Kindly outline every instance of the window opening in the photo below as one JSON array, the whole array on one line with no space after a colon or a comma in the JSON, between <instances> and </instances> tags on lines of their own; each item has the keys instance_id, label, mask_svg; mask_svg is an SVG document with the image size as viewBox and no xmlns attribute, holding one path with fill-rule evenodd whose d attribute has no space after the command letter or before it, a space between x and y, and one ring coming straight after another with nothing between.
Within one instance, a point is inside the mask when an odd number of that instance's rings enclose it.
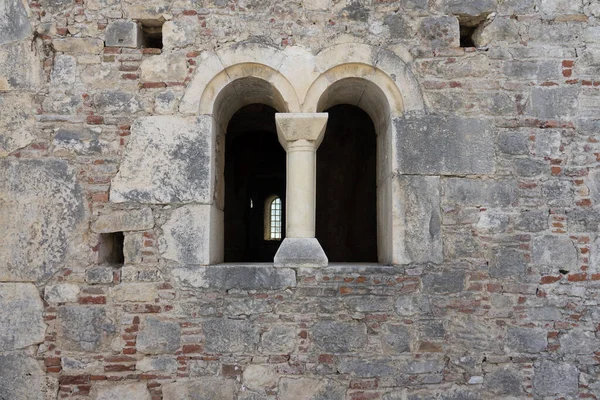
<instances>
[{"instance_id":1,"label":"window opening","mask_svg":"<svg viewBox=\"0 0 600 400\"><path fill-rule=\"evenodd\" d=\"M124 253L123 249L124 245L124 236L123 232L115 232L111 233L100 234L100 240L98 254L98 263L101 264L105 263L122 265L124 262Z\"/></svg>"},{"instance_id":2,"label":"window opening","mask_svg":"<svg viewBox=\"0 0 600 400\"><path fill-rule=\"evenodd\" d=\"M275 197L274 199L272 198L267 201L267 211L265 214L269 220L265 224L265 240L281 240L282 236L282 203L280 197Z\"/></svg>"},{"instance_id":3,"label":"window opening","mask_svg":"<svg viewBox=\"0 0 600 400\"><path fill-rule=\"evenodd\" d=\"M162 49L163 47L162 29L164 21L161 19L156 20L144 20L140 21L142 26L142 39L143 47L147 48L151 48Z\"/></svg>"}]
</instances>

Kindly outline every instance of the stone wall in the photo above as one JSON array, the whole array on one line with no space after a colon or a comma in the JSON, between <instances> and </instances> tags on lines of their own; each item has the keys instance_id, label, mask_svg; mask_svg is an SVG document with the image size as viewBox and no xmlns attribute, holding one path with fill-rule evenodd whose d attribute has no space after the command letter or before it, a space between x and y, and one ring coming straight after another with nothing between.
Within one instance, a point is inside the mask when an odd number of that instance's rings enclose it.
<instances>
[{"instance_id":1,"label":"stone wall","mask_svg":"<svg viewBox=\"0 0 600 400\"><path fill-rule=\"evenodd\" d=\"M600 392L600 4L595 0L430 0L386 1L318 0L288 1L106 0L4 0L0 4L0 399L91 399L398 399L599 398ZM382 209L403 211L394 218L394 242L401 247L397 265L332 265L321 268L275 268L270 265L210 265L222 250L215 238L222 216L218 155L220 150L211 115L198 112L201 102L194 85L213 78L206 73L215 62L233 64L244 49L269 49L274 64L283 53L291 60L287 74L301 80L317 70L293 69L331 46L357 43L381 50L372 64L401 59L404 76L390 76L404 97L404 112L387 122L395 137L381 148L392 149L393 166L388 172L391 197ZM107 246L115 232L123 232L123 265L107 264ZM163 49L143 47L143 36L162 25ZM460 28L472 34L473 47L460 47ZM298 93L307 94L308 85L296 83ZM408 97L422 99L422 106L414 108ZM229 48L229 61L217 56Z\"/></svg>"}]
</instances>

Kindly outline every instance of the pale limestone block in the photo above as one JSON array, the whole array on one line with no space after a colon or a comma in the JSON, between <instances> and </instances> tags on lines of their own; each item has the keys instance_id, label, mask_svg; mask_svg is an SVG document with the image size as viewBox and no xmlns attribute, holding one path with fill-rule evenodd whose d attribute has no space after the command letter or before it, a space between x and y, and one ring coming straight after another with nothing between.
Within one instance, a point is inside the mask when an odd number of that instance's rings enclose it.
<instances>
[{"instance_id":1,"label":"pale limestone block","mask_svg":"<svg viewBox=\"0 0 600 400\"><path fill-rule=\"evenodd\" d=\"M208 83L218 74L225 69L225 67L217 55L212 52L205 51L200 54L198 62L198 67L192 80L188 86L182 99L179 107L179 111L184 114L195 114L199 113L201 97ZM210 112L212 114L212 108Z\"/></svg>"},{"instance_id":2,"label":"pale limestone block","mask_svg":"<svg viewBox=\"0 0 600 400\"><path fill-rule=\"evenodd\" d=\"M139 210L118 211L108 214L100 215L92 226L92 230L97 233L105 233L129 231L141 231L151 229L154 227L154 221L152 211L149 207L145 207Z\"/></svg>"},{"instance_id":3,"label":"pale limestone block","mask_svg":"<svg viewBox=\"0 0 600 400\"><path fill-rule=\"evenodd\" d=\"M276 371L274 366L256 365L248 365L244 370L242 377L244 386L252 390L261 391L265 391L265 389L272 389L276 387L278 382L279 376Z\"/></svg>"},{"instance_id":4,"label":"pale limestone block","mask_svg":"<svg viewBox=\"0 0 600 400\"><path fill-rule=\"evenodd\" d=\"M35 121L33 114L33 106L32 97L27 94L24 93L20 94L8 94L0 95L0 115L3 115L0 119L0 157L5 157L14 151L27 146L34 140L35 136L33 130Z\"/></svg>"},{"instance_id":5,"label":"pale limestone block","mask_svg":"<svg viewBox=\"0 0 600 400\"><path fill-rule=\"evenodd\" d=\"M110 289L110 295L114 302L153 302L158 296L157 286L153 283L122 283L116 286L115 286Z\"/></svg>"},{"instance_id":6,"label":"pale limestone block","mask_svg":"<svg viewBox=\"0 0 600 400\"><path fill-rule=\"evenodd\" d=\"M188 19L172 21L168 21L163 24L162 32L163 36L163 44L164 48L182 48L194 44L195 40L198 35L199 30L199 26L195 17L193 20Z\"/></svg>"},{"instance_id":7,"label":"pale limestone block","mask_svg":"<svg viewBox=\"0 0 600 400\"><path fill-rule=\"evenodd\" d=\"M279 72L289 79L292 83L299 100L304 99L311 85L316 79L318 75L315 57L304 48L297 46L291 46L284 49L285 58L279 69Z\"/></svg>"},{"instance_id":8,"label":"pale limestone block","mask_svg":"<svg viewBox=\"0 0 600 400\"><path fill-rule=\"evenodd\" d=\"M298 393L302 393L302 397L308 399L313 399L326 398L330 400L343 400L345 397L346 387L342 384L330 379L323 379L300 377L302 378L286 378L280 378L278 389L279 400L298 400Z\"/></svg>"},{"instance_id":9,"label":"pale limestone block","mask_svg":"<svg viewBox=\"0 0 600 400\"><path fill-rule=\"evenodd\" d=\"M43 318L44 308L39 294L35 286L29 283L0 283L0 322L0 351L7 351L19 349L44 341L45 332L47 327Z\"/></svg>"},{"instance_id":10,"label":"pale limestone block","mask_svg":"<svg viewBox=\"0 0 600 400\"><path fill-rule=\"evenodd\" d=\"M126 150L119 172L111 183L110 201L119 203L131 201L141 203L150 203L195 202L207 204L212 202L214 175L212 124L212 118L203 116L186 118L169 116L138 117L131 126L131 138Z\"/></svg>"},{"instance_id":11,"label":"pale limestone block","mask_svg":"<svg viewBox=\"0 0 600 400\"><path fill-rule=\"evenodd\" d=\"M38 89L42 83L42 68L38 53L35 48L32 51L30 39L18 42L11 43L0 47L0 91L10 91L15 90L22 91L27 90L34 91Z\"/></svg>"},{"instance_id":12,"label":"pale limestone block","mask_svg":"<svg viewBox=\"0 0 600 400\"><path fill-rule=\"evenodd\" d=\"M48 285L45 287L44 298L48 303L58 303L75 302L77 301L80 290L79 286L75 284L65 283L60 284Z\"/></svg>"},{"instance_id":13,"label":"pale limestone block","mask_svg":"<svg viewBox=\"0 0 600 400\"><path fill-rule=\"evenodd\" d=\"M104 44L102 40L93 38L65 38L63 39L57 39L53 41L53 45L55 50L59 52L69 53L94 54L98 54L104 49Z\"/></svg>"},{"instance_id":14,"label":"pale limestone block","mask_svg":"<svg viewBox=\"0 0 600 400\"><path fill-rule=\"evenodd\" d=\"M0 354L0 392L3 398L8 399L48 400L57 398L58 386L57 382L55 378L45 377L45 374L37 360L24 352L12 352Z\"/></svg>"},{"instance_id":15,"label":"pale limestone block","mask_svg":"<svg viewBox=\"0 0 600 400\"><path fill-rule=\"evenodd\" d=\"M0 2L0 45L25 38L31 34L31 26L29 20L30 11L26 1L19 0L7 0Z\"/></svg>"},{"instance_id":16,"label":"pale limestone block","mask_svg":"<svg viewBox=\"0 0 600 400\"><path fill-rule=\"evenodd\" d=\"M179 380L176 382L164 384L162 390L164 400L185 400L193 398L200 400L230 400L235 398L238 386L236 380L219 377L207 376L196 378L192 380Z\"/></svg>"},{"instance_id":17,"label":"pale limestone block","mask_svg":"<svg viewBox=\"0 0 600 400\"><path fill-rule=\"evenodd\" d=\"M181 82L187 77L187 60L184 53L166 53L159 55L153 56L146 59L140 64L140 77L142 82Z\"/></svg>"},{"instance_id":18,"label":"pale limestone block","mask_svg":"<svg viewBox=\"0 0 600 400\"><path fill-rule=\"evenodd\" d=\"M303 7L307 10L329 10L331 7L331 0L303 0L302 3Z\"/></svg>"},{"instance_id":19,"label":"pale limestone block","mask_svg":"<svg viewBox=\"0 0 600 400\"><path fill-rule=\"evenodd\" d=\"M145 382L140 382L124 384L112 382L103 383L105 382L94 385L95 400L151 400L151 396L149 391Z\"/></svg>"}]
</instances>

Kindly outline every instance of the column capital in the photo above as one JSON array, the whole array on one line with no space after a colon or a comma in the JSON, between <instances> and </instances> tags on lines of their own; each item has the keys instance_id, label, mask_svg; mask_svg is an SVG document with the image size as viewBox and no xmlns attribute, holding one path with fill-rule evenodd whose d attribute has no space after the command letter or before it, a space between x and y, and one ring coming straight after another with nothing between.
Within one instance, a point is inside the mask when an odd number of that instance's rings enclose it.
<instances>
[{"instance_id":1,"label":"column capital","mask_svg":"<svg viewBox=\"0 0 600 400\"><path fill-rule=\"evenodd\" d=\"M328 118L328 113L276 113L275 116L278 138L280 143L284 148L286 152L292 143L298 141L306 141L314 145L315 151L319 146L323 139Z\"/></svg>"}]
</instances>

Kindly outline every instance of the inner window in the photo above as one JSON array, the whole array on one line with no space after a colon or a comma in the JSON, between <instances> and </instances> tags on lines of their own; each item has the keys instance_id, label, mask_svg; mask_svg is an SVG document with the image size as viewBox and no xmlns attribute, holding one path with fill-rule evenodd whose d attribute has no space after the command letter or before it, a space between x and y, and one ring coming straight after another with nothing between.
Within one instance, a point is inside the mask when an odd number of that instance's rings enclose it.
<instances>
[{"instance_id":1,"label":"inner window","mask_svg":"<svg viewBox=\"0 0 600 400\"><path fill-rule=\"evenodd\" d=\"M280 198L276 196L267 199L265 210L265 240L282 240L282 203Z\"/></svg>"}]
</instances>

